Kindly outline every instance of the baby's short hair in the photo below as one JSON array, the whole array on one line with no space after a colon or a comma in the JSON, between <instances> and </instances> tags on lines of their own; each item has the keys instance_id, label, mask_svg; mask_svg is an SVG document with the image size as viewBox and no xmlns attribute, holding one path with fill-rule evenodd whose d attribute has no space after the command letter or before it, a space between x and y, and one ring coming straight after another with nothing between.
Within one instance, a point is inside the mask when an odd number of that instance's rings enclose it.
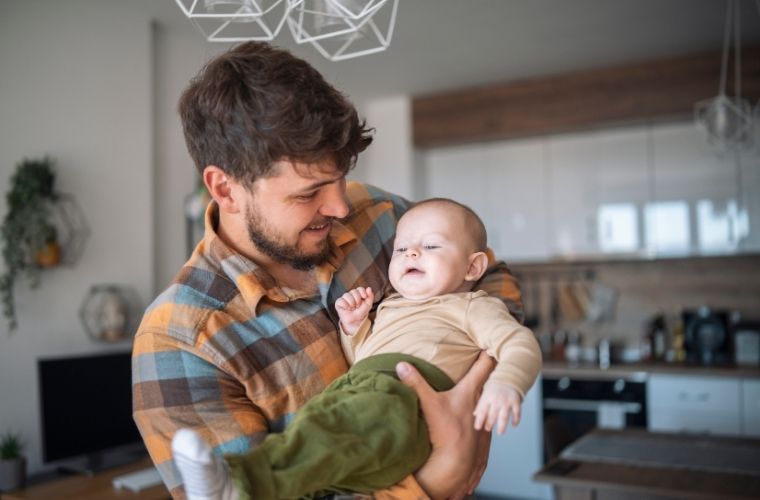
<instances>
[{"instance_id":1,"label":"baby's short hair","mask_svg":"<svg viewBox=\"0 0 760 500\"><path fill-rule=\"evenodd\" d=\"M466 205L448 198L439 197L435 197L419 201L413 204L409 211L425 205L435 204L450 207L460 211L463 216L464 226L474 246L476 251L486 251L487 247L487 234L485 226L481 219L476 212Z\"/></svg>"}]
</instances>

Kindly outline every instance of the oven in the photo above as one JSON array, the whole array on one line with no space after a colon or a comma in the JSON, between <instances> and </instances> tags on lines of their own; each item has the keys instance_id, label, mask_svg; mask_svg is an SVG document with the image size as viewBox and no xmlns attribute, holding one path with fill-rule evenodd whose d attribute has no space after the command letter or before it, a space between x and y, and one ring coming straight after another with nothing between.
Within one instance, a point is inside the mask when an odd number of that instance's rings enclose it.
<instances>
[{"instance_id":1,"label":"oven","mask_svg":"<svg viewBox=\"0 0 760 500\"><path fill-rule=\"evenodd\" d=\"M641 372L625 373L594 372L582 375L544 375L542 381L542 396L544 448L544 458L545 462L557 456L568 445L594 428L647 428L646 389L646 374Z\"/></svg>"}]
</instances>

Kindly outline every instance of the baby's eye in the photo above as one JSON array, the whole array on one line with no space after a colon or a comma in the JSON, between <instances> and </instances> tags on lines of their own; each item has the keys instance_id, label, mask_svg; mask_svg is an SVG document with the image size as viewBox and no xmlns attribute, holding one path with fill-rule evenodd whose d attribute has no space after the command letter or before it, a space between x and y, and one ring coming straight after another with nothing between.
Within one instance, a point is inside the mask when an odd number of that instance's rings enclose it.
<instances>
[{"instance_id":1,"label":"baby's eye","mask_svg":"<svg viewBox=\"0 0 760 500\"><path fill-rule=\"evenodd\" d=\"M406 251L407 250L406 247L399 247L395 249L396 254L397 253L402 253Z\"/></svg>"},{"instance_id":2,"label":"baby's eye","mask_svg":"<svg viewBox=\"0 0 760 500\"><path fill-rule=\"evenodd\" d=\"M430 250L440 248L440 246L436 245L426 245L423 247L427 250Z\"/></svg>"}]
</instances>

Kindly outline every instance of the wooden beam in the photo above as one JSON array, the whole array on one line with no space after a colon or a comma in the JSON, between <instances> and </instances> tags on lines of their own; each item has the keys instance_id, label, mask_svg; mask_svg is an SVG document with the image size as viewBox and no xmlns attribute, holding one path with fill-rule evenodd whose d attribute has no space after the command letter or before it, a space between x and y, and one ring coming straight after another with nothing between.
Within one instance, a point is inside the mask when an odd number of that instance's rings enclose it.
<instances>
[{"instance_id":1,"label":"wooden beam","mask_svg":"<svg viewBox=\"0 0 760 500\"><path fill-rule=\"evenodd\" d=\"M416 97L412 101L414 145L422 148L551 134L593 128L606 125L632 123L654 120L690 118L695 102L717 96L720 73L720 52L713 52L618 67L592 70ZM742 94L754 105L760 98L760 47L742 48ZM731 66L727 94L733 95L733 70Z\"/></svg>"}]
</instances>

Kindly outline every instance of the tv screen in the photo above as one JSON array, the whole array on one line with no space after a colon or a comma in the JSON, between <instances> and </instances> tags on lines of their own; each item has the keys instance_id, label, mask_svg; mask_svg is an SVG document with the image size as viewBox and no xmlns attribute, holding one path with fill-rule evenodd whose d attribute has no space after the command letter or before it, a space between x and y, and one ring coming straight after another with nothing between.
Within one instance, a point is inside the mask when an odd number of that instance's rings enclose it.
<instances>
[{"instance_id":1,"label":"tv screen","mask_svg":"<svg viewBox=\"0 0 760 500\"><path fill-rule=\"evenodd\" d=\"M141 438L132 418L131 361L129 352L121 352L38 360L38 374L41 408L43 460L47 462L102 453L135 443L141 443Z\"/></svg>"}]
</instances>

